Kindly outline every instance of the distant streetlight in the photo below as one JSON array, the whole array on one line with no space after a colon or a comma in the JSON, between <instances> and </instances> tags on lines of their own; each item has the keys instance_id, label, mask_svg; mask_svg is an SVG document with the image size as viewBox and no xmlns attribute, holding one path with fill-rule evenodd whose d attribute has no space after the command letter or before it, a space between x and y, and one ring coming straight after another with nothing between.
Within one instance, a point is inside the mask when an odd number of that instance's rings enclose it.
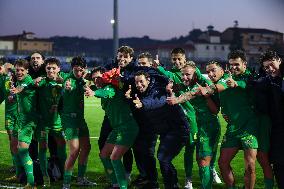
<instances>
[{"instance_id":1,"label":"distant streetlight","mask_svg":"<svg viewBox=\"0 0 284 189\"><path fill-rule=\"evenodd\" d=\"M119 45L118 28L118 0L114 0L113 20L112 18L111 23L113 27L113 57L115 60L116 56L116 55Z\"/></svg>"}]
</instances>

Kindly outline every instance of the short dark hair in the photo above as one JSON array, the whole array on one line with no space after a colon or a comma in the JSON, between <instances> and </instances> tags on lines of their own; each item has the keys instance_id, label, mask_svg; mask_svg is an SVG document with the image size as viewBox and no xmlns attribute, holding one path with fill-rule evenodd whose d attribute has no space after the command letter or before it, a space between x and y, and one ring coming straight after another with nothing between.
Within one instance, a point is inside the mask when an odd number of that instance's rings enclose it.
<instances>
[{"instance_id":1,"label":"short dark hair","mask_svg":"<svg viewBox=\"0 0 284 189\"><path fill-rule=\"evenodd\" d=\"M76 66L79 66L85 68L87 67L86 59L84 57L80 56L76 56L72 58L71 62L71 66L72 68Z\"/></svg>"},{"instance_id":2,"label":"short dark hair","mask_svg":"<svg viewBox=\"0 0 284 189\"><path fill-rule=\"evenodd\" d=\"M23 67L28 70L29 66L29 62L25 59L17 59L15 62L15 66L22 67Z\"/></svg>"},{"instance_id":3,"label":"short dark hair","mask_svg":"<svg viewBox=\"0 0 284 189\"><path fill-rule=\"evenodd\" d=\"M153 60L152 55L148 52L143 52L145 53L141 53L138 55L138 59L142 58L146 58L150 61L148 62L153 62Z\"/></svg>"},{"instance_id":4,"label":"short dark hair","mask_svg":"<svg viewBox=\"0 0 284 189\"><path fill-rule=\"evenodd\" d=\"M270 50L268 50L263 53L261 55L259 59L259 63L261 64L266 61L280 60L279 59L282 61L281 57L277 54L277 52Z\"/></svg>"},{"instance_id":5,"label":"short dark hair","mask_svg":"<svg viewBox=\"0 0 284 189\"><path fill-rule=\"evenodd\" d=\"M210 61L206 63L206 66L215 64L217 66L223 69L223 68L221 64L221 63L218 62L218 61L212 60L214 61Z\"/></svg>"},{"instance_id":6,"label":"short dark hair","mask_svg":"<svg viewBox=\"0 0 284 189\"><path fill-rule=\"evenodd\" d=\"M132 57L134 56L134 49L129 46L122 46L116 51L124 54L129 54L131 58Z\"/></svg>"},{"instance_id":7,"label":"short dark hair","mask_svg":"<svg viewBox=\"0 0 284 189\"><path fill-rule=\"evenodd\" d=\"M101 66L97 66L96 68L95 66L91 72L91 76L92 75L97 72L103 73L107 71L106 70L105 68Z\"/></svg>"},{"instance_id":8,"label":"short dark hair","mask_svg":"<svg viewBox=\"0 0 284 189\"><path fill-rule=\"evenodd\" d=\"M58 59L54 57L50 57L52 58L48 58L44 61L45 65L50 64L55 64L59 67L60 67L60 63L59 59Z\"/></svg>"},{"instance_id":9,"label":"short dark hair","mask_svg":"<svg viewBox=\"0 0 284 189\"><path fill-rule=\"evenodd\" d=\"M0 60L0 66L4 65L7 61L7 59L3 57L1 57Z\"/></svg>"},{"instance_id":10,"label":"short dark hair","mask_svg":"<svg viewBox=\"0 0 284 189\"><path fill-rule=\"evenodd\" d=\"M181 54L185 55L185 50L183 48L177 47L179 48L175 48L171 51L171 55L174 54Z\"/></svg>"},{"instance_id":11,"label":"short dark hair","mask_svg":"<svg viewBox=\"0 0 284 189\"><path fill-rule=\"evenodd\" d=\"M240 59L244 62L247 62L246 55L244 51L242 50L233 50L235 51L231 51L228 55L228 61L229 59L233 59L242 58Z\"/></svg>"},{"instance_id":12,"label":"short dark hair","mask_svg":"<svg viewBox=\"0 0 284 189\"><path fill-rule=\"evenodd\" d=\"M31 60L31 56L36 53L41 55L42 59L45 60L45 56L40 52L38 51L33 51L28 58L28 62L29 61Z\"/></svg>"},{"instance_id":13,"label":"short dark hair","mask_svg":"<svg viewBox=\"0 0 284 189\"><path fill-rule=\"evenodd\" d=\"M149 73L146 72L142 70L141 70L137 72L136 72L134 76L137 77L135 76L139 76L144 75L146 79L150 78L150 77Z\"/></svg>"}]
</instances>

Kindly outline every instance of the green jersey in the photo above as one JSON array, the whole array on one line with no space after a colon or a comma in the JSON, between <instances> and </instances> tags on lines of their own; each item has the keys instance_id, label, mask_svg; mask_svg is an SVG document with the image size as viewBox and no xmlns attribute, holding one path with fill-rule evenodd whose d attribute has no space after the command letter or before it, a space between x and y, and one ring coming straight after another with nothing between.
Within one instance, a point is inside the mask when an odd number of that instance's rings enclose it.
<instances>
[{"instance_id":1,"label":"green jersey","mask_svg":"<svg viewBox=\"0 0 284 189\"><path fill-rule=\"evenodd\" d=\"M17 96L17 100L19 119L22 120L34 120L37 114L36 109L36 98L35 91L34 82L30 75L27 75L23 80L19 81L16 82L16 86L23 89L23 90L15 96Z\"/></svg>"},{"instance_id":2,"label":"green jersey","mask_svg":"<svg viewBox=\"0 0 284 189\"><path fill-rule=\"evenodd\" d=\"M54 128L54 129L61 128L61 119L58 111L59 107L59 103L61 99L63 90L63 85L47 78L40 81L38 90L39 92L39 104L40 112L42 117L41 117L45 127Z\"/></svg>"},{"instance_id":3,"label":"green jersey","mask_svg":"<svg viewBox=\"0 0 284 189\"><path fill-rule=\"evenodd\" d=\"M180 70L176 68L174 68L169 71L165 70L162 66L158 66L157 69L158 70L160 74L164 75L173 81L175 85L180 85L179 89L176 93L178 96L186 92L186 88L183 83L182 78L182 74ZM186 115L191 127L190 131L194 136L197 131L197 126L196 122L195 111L192 105L189 101L188 101L181 104L180 105L182 108L185 114ZM196 71L199 72L199 70ZM194 137L195 139L195 136Z\"/></svg>"},{"instance_id":4,"label":"green jersey","mask_svg":"<svg viewBox=\"0 0 284 189\"><path fill-rule=\"evenodd\" d=\"M70 81L71 83L71 90L66 90L64 87L63 92L63 109L62 113L69 116L79 118L84 118L84 86L86 83L84 79L82 78L77 79L73 74L69 74L71 75L67 78L66 79L64 85L66 84L66 81Z\"/></svg>"},{"instance_id":5,"label":"green jersey","mask_svg":"<svg viewBox=\"0 0 284 189\"><path fill-rule=\"evenodd\" d=\"M130 107L126 101L125 100L124 94L120 90L116 90L113 86L109 85L106 86L100 89L95 90L95 96L101 98L101 102L102 108L105 112L110 121L110 125L114 128L128 122L132 114Z\"/></svg>"},{"instance_id":6,"label":"green jersey","mask_svg":"<svg viewBox=\"0 0 284 189\"><path fill-rule=\"evenodd\" d=\"M17 106L16 95L12 95L10 92L11 87L14 85L12 80L11 80L10 76L6 75L3 75L3 80L2 89L4 93L5 107L5 114L8 115L16 115L17 113Z\"/></svg>"},{"instance_id":7,"label":"green jersey","mask_svg":"<svg viewBox=\"0 0 284 189\"><path fill-rule=\"evenodd\" d=\"M249 95L248 91L246 87L247 86L247 82L250 76L250 72L247 70L242 74L238 76L233 76L233 78L237 83L238 86L234 88L229 88L226 83L227 78L228 79L229 75L225 74L218 82L218 84L220 84L224 86L225 87L224 91L220 92L219 97L220 95L220 103L222 111L225 115L229 117L230 123L229 132L242 132L244 128L245 129L249 129L250 130L254 128L246 128L249 126L245 123L247 123L249 119L253 118L255 115L249 99Z\"/></svg>"}]
</instances>

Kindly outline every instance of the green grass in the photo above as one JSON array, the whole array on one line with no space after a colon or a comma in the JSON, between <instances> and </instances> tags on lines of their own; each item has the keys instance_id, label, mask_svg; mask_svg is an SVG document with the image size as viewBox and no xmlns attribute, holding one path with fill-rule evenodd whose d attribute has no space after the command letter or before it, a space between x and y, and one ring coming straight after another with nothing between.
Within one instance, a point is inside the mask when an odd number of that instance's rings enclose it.
<instances>
[{"instance_id":1,"label":"green grass","mask_svg":"<svg viewBox=\"0 0 284 189\"><path fill-rule=\"evenodd\" d=\"M94 188L103 188L107 185L107 181L105 177L103 167L98 156L99 152L97 142L102 121L104 113L101 108L99 99L93 98L86 98L85 116L88 126L90 130L92 149L89 158L87 173L87 177L95 181L100 185ZM9 144L7 135L5 134L4 123L4 106L3 103L0 107L0 123L1 127L0 140L0 181L3 185L3 179L13 175L8 171L11 165L11 157L9 149ZM244 152L240 151L235 158L232 163L235 175L237 186L243 186L244 163L243 158L243 153ZM185 175L183 165L183 153L181 153L175 158L174 163L178 171L179 183L183 187ZM263 177L262 170L257 163L256 171L257 175L256 184L256 188L264 188L263 183ZM197 164L195 162L193 170L193 184L194 188L200 188L200 184ZM134 163L132 177L133 179L137 174L137 170ZM61 188L61 182L53 184L51 188ZM213 185L213 188L226 188L222 183L218 185ZM222 127L222 135L225 130L224 120L221 119ZM162 180L160 171L158 166L159 173L159 181L162 189ZM74 175L78 174L77 173L77 165L75 165ZM216 169L219 171L217 163L216 164ZM75 186L71 188L80 188ZM8 185L10 183L4 183Z\"/></svg>"}]
</instances>

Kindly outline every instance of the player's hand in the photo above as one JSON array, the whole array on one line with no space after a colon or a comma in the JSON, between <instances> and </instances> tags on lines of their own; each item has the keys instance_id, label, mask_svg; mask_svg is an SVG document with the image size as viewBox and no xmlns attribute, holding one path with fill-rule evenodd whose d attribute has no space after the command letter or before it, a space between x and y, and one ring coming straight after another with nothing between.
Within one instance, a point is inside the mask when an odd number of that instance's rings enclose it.
<instances>
[{"instance_id":1,"label":"player's hand","mask_svg":"<svg viewBox=\"0 0 284 189\"><path fill-rule=\"evenodd\" d=\"M19 86L17 87L11 86L10 91L10 92L12 95L17 94L21 92L23 92L21 91L25 88Z\"/></svg>"},{"instance_id":2,"label":"player's hand","mask_svg":"<svg viewBox=\"0 0 284 189\"><path fill-rule=\"evenodd\" d=\"M133 104L134 103L136 108L139 109L143 107L143 105L139 98L138 97L136 93L135 95L135 100L133 100Z\"/></svg>"},{"instance_id":3,"label":"player's hand","mask_svg":"<svg viewBox=\"0 0 284 189\"><path fill-rule=\"evenodd\" d=\"M56 77L56 82L59 83L63 83L64 81L64 80L59 74L57 78Z\"/></svg>"},{"instance_id":4,"label":"player's hand","mask_svg":"<svg viewBox=\"0 0 284 189\"><path fill-rule=\"evenodd\" d=\"M177 101L177 97L173 96L169 96L169 98L168 96L166 100L169 105L174 105L178 103Z\"/></svg>"},{"instance_id":5,"label":"player's hand","mask_svg":"<svg viewBox=\"0 0 284 189\"><path fill-rule=\"evenodd\" d=\"M153 61L153 65L151 65L155 68L157 68L160 64L159 57L157 54L156 57Z\"/></svg>"},{"instance_id":6,"label":"player's hand","mask_svg":"<svg viewBox=\"0 0 284 189\"><path fill-rule=\"evenodd\" d=\"M72 90L71 81L71 79L68 79L65 84L65 90L69 90L68 91Z\"/></svg>"},{"instance_id":7,"label":"player's hand","mask_svg":"<svg viewBox=\"0 0 284 189\"><path fill-rule=\"evenodd\" d=\"M207 88L210 88L206 82L205 87L202 86L198 83L197 82L198 88L198 94L204 96L202 97L208 98L210 96L208 91L209 89Z\"/></svg>"},{"instance_id":8,"label":"player's hand","mask_svg":"<svg viewBox=\"0 0 284 189\"><path fill-rule=\"evenodd\" d=\"M237 84L235 80L231 77L229 77L226 81L227 86L231 88L233 88L237 86Z\"/></svg>"},{"instance_id":9,"label":"player's hand","mask_svg":"<svg viewBox=\"0 0 284 189\"><path fill-rule=\"evenodd\" d=\"M91 90L87 85L84 89L86 91L84 93L86 97L90 97L94 96L95 92Z\"/></svg>"},{"instance_id":10,"label":"player's hand","mask_svg":"<svg viewBox=\"0 0 284 189\"><path fill-rule=\"evenodd\" d=\"M173 81L170 80L166 87L166 91L168 92L169 96L174 96L173 87Z\"/></svg>"},{"instance_id":11,"label":"player's hand","mask_svg":"<svg viewBox=\"0 0 284 189\"><path fill-rule=\"evenodd\" d=\"M131 85L129 85L129 89L126 91L125 96L127 99L131 99L132 98L131 95L132 88L131 90Z\"/></svg>"},{"instance_id":12,"label":"player's hand","mask_svg":"<svg viewBox=\"0 0 284 189\"><path fill-rule=\"evenodd\" d=\"M38 87L39 87L40 80L41 81L45 78L43 77L36 77L38 78L34 79L35 86Z\"/></svg>"}]
</instances>

